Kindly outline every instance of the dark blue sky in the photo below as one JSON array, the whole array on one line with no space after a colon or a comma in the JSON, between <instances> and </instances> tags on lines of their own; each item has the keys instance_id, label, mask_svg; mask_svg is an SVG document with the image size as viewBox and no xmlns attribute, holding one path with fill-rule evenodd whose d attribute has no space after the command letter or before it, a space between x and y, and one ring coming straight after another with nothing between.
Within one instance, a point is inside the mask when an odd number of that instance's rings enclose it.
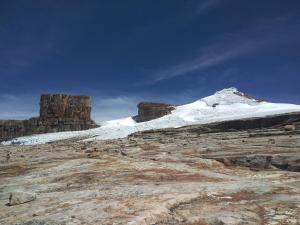
<instances>
[{"instance_id":1,"label":"dark blue sky","mask_svg":"<svg viewBox=\"0 0 300 225\"><path fill-rule=\"evenodd\" d=\"M136 112L136 103L142 100L160 101L178 104L188 103L221 89L233 86L244 92L276 102L300 103L300 0L156 0L116 0L112 1L90 0L85 1L67 0L1 0L0 8L0 118L22 118L38 115L38 101L40 93L56 93L85 94L93 96L94 111L93 116L97 121L131 115Z\"/></svg>"}]
</instances>

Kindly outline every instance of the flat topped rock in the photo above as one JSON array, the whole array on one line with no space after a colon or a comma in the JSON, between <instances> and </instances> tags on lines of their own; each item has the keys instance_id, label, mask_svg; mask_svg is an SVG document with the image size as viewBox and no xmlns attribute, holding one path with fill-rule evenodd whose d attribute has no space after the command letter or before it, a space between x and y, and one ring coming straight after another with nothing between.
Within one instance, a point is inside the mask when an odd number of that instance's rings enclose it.
<instances>
[{"instance_id":1,"label":"flat topped rock","mask_svg":"<svg viewBox=\"0 0 300 225\"><path fill-rule=\"evenodd\" d=\"M11 139L17 137L30 135L35 134L56 132L67 131L73 131L84 130L94 128L99 126L91 119L91 96L74 96L62 94L42 94L40 101L40 116L31 118L27 120L0 120L0 142Z\"/></svg>"},{"instance_id":2,"label":"flat topped rock","mask_svg":"<svg viewBox=\"0 0 300 225\"><path fill-rule=\"evenodd\" d=\"M156 119L169 114L171 113L171 111L175 109L175 106L173 105L161 103L146 102L142 102L138 104L138 116L134 119L138 122L142 122L151 120Z\"/></svg>"}]
</instances>

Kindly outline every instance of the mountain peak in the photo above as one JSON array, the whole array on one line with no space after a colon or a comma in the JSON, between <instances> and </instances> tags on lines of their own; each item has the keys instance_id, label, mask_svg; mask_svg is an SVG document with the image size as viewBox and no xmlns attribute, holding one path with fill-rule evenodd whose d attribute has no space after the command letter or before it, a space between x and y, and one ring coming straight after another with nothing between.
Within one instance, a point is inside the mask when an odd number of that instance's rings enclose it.
<instances>
[{"instance_id":1,"label":"mountain peak","mask_svg":"<svg viewBox=\"0 0 300 225\"><path fill-rule=\"evenodd\" d=\"M215 94L221 94L234 93L239 92L237 88L233 87L229 87L231 88L226 88L219 91L216 91Z\"/></svg>"},{"instance_id":2,"label":"mountain peak","mask_svg":"<svg viewBox=\"0 0 300 225\"><path fill-rule=\"evenodd\" d=\"M236 88L234 87L230 87L232 88L226 88L222 90L215 92L216 93L212 95L201 99L201 101L205 102L208 106L225 105L229 105L237 103L241 103L251 105L255 105L259 104L260 100L257 100L248 95L245 94L241 92Z\"/></svg>"}]
</instances>

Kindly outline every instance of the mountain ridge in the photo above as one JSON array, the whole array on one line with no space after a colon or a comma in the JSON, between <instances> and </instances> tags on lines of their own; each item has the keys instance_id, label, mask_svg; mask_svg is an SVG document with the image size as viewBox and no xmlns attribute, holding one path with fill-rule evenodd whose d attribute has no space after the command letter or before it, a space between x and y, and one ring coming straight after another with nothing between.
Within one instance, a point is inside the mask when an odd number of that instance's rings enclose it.
<instances>
[{"instance_id":1,"label":"mountain ridge","mask_svg":"<svg viewBox=\"0 0 300 225\"><path fill-rule=\"evenodd\" d=\"M256 117L265 117L271 115L276 115L296 112L300 112L300 105L277 103L272 103L258 100L251 98L234 88L227 88L217 92L213 95L202 98L189 104L178 106L169 114L157 119L152 120L140 123L137 123L130 117L109 121L101 127L84 131L65 132L44 134L17 138L2 144L22 143L23 144L39 144L72 138L86 138L86 140L101 140L123 138L135 132L168 128L173 128L197 124L206 124L225 121L237 120Z\"/></svg>"}]
</instances>

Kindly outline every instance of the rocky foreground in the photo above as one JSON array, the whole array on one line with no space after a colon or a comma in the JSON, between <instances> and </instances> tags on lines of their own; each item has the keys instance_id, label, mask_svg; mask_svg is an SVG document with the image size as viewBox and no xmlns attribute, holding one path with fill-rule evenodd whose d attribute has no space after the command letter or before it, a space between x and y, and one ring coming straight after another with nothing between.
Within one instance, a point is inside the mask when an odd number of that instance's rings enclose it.
<instances>
[{"instance_id":1,"label":"rocky foreground","mask_svg":"<svg viewBox=\"0 0 300 225\"><path fill-rule=\"evenodd\" d=\"M33 146L0 146L0 225L21 224L27 225L90 224L213 224L300 224L300 135L299 118L297 114L294 119L280 121L274 126L270 126L264 121L251 120L207 125L197 125L179 128L137 133L123 139L104 141L82 142L78 140L71 140Z\"/></svg>"}]
</instances>

